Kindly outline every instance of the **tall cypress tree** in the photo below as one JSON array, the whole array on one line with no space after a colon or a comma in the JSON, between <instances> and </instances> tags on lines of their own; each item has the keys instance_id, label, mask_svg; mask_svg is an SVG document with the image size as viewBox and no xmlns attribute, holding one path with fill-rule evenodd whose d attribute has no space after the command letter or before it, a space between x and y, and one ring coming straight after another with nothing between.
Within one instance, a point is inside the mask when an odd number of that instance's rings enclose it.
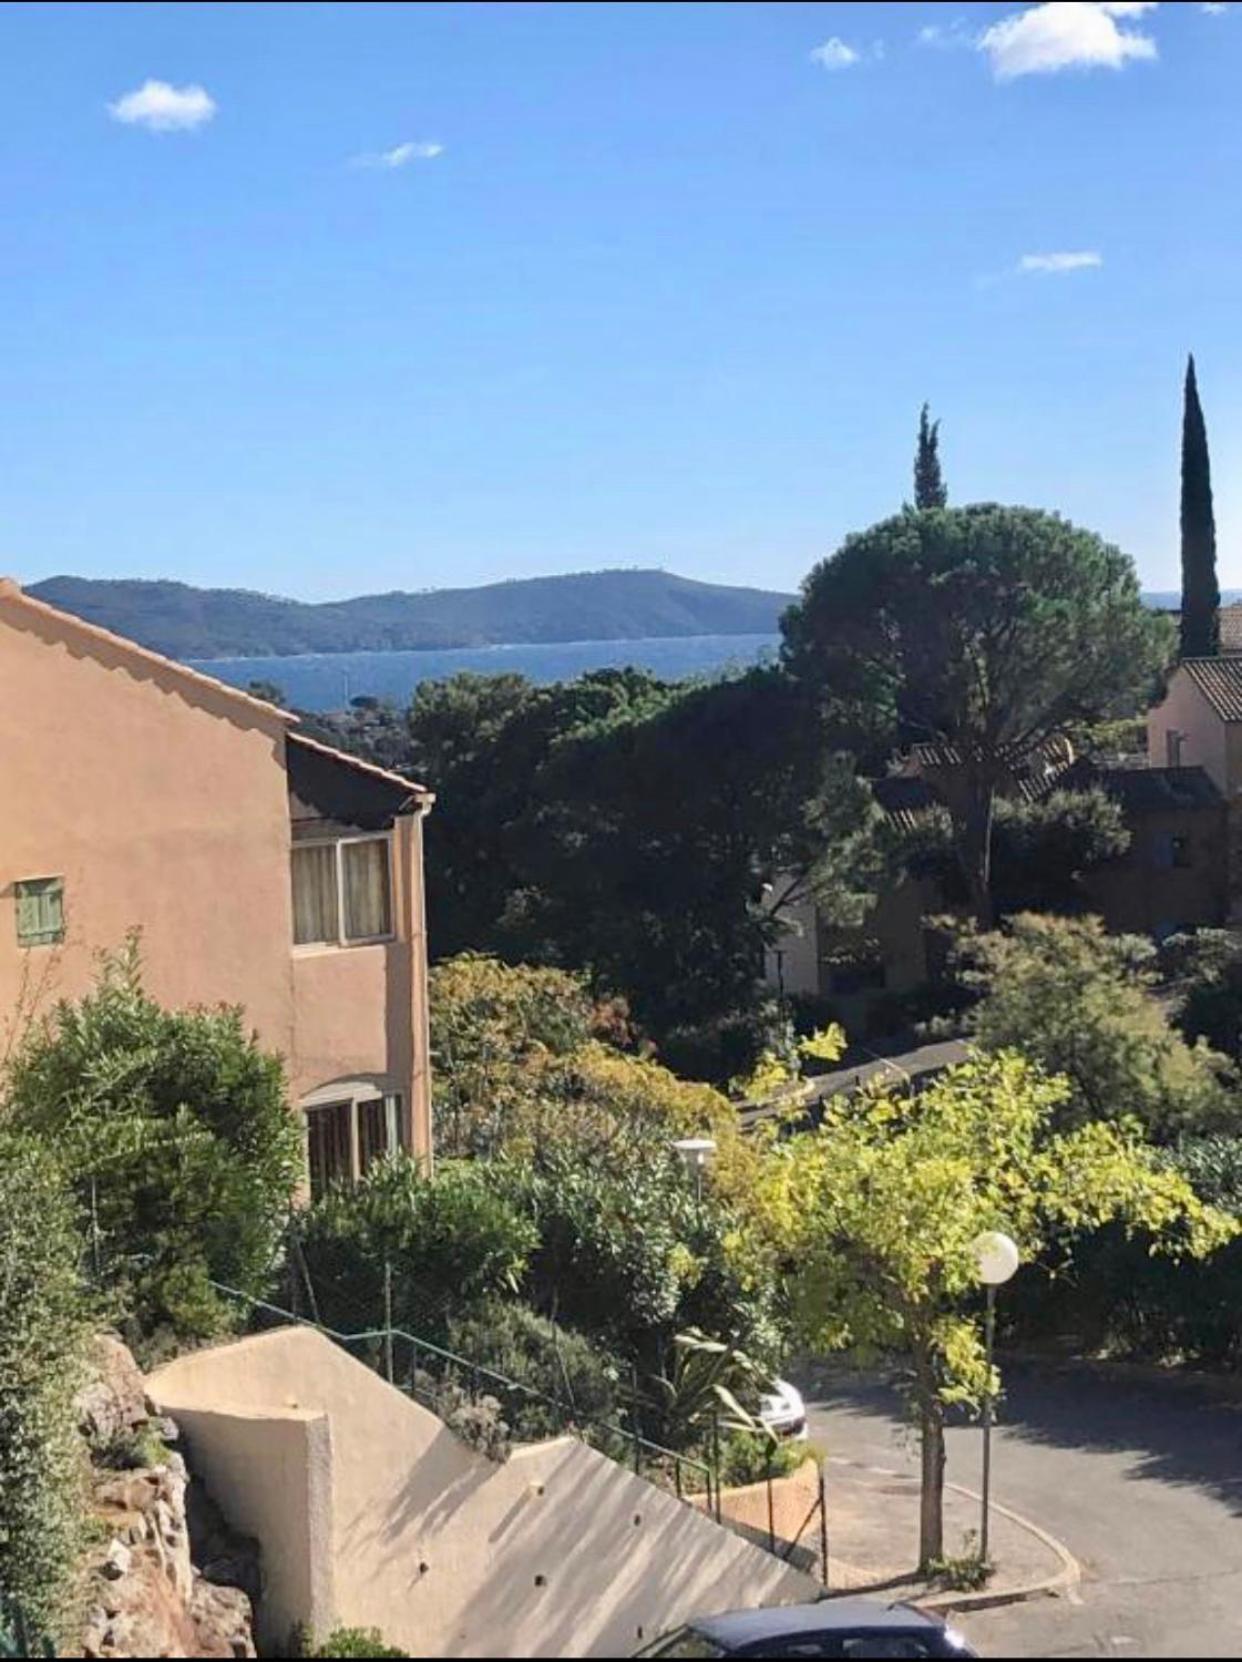
<instances>
[{"instance_id":1,"label":"tall cypress tree","mask_svg":"<svg viewBox=\"0 0 1242 1662\"><path fill-rule=\"evenodd\" d=\"M940 421L929 421L929 407L925 402L920 413L917 449L914 468L915 506L919 509L944 508L947 504L947 493L941 470L938 446Z\"/></svg>"},{"instance_id":2,"label":"tall cypress tree","mask_svg":"<svg viewBox=\"0 0 1242 1662\"><path fill-rule=\"evenodd\" d=\"M1180 627L1180 646L1182 658L1212 656L1219 654L1219 590L1216 569L1216 543L1209 454L1205 423L1198 393L1193 354L1189 357L1185 383L1182 450L1181 516L1182 599Z\"/></svg>"}]
</instances>

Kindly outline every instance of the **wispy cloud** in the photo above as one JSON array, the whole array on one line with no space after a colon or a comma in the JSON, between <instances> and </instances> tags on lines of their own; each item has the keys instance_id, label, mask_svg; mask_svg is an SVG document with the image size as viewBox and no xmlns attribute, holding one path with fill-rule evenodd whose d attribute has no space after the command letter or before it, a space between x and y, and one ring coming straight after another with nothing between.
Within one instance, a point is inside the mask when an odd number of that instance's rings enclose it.
<instances>
[{"instance_id":1,"label":"wispy cloud","mask_svg":"<svg viewBox=\"0 0 1242 1662\"><path fill-rule=\"evenodd\" d=\"M407 141L385 151L364 154L354 158L352 165L365 168L393 170L402 168L415 161L434 159L444 153L445 147L442 143L431 141Z\"/></svg>"},{"instance_id":2,"label":"wispy cloud","mask_svg":"<svg viewBox=\"0 0 1242 1662\"><path fill-rule=\"evenodd\" d=\"M1053 73L1069 69L1104 67L1119 70L1131 61L1156 59L1158 53L1153 37L1127 25L1156 8L1155 0L1114 0L1110 3L1090 3L1086 0L1049 0L997 21L979 36L978 47L989 59L995 78L1004 81L1031 74Z\"/></svg>"},{"instance_id":3,"label":"wispy cloud","mask_svg":"<svg viewBox=\"0 0 1242 1662\"><path fill-rule=\"evenodd\" d=\"M202 86L193 84L178 88L164 81L148 79L140 88L125 94L107 106L113 119L124 124L143 126L154 132L194 129L210 121L218 111L216 103Z\"/></svg>"},{"instance_id":4,"label":"wispy cloud","mask_svg":"<svg viewBox=\"0 0 1242 1662\"><path fill-rule=\"evenodd\" d=\"M812 50L810 54L811 60L827 70L834 71L850 67L858 63L861 56L860 52L838 37L833 37Z\"/></svg>"},{"instance_id":5,"label":"wispy cloud","mask_svg":"<svg viewBox=\"0 0 1242 1662\"><path fill-rule=\"evenodd\" d=\"M1083 270L1100 268L1103 264L1102 255L1096 251L1064 251L1058 252L1027 254L1022 256L1018 263L1017 270L1020 274L1064 274Z\"/></svg>"},{"instance_id":6,"label":"wispy cloud","mask_svg":"<svg viewBox=\"0 0 1242 1662\"><path fill-rule=\"evenodd\" d=\"M945 24L938 23L928 24L920 28L915 37L916 43L924 47L947 48L977 47L979 40L978 34L971 29L966 17L958 15Z\"/></svg>"},{"instance_id":7,"label":"wispy cloud","mask_svg":"<svg viewBox=\"0 0 1242 1662\"><path fill-rule=\"evenodd\" d=\"M1227 0L1201 0L1200 10L1209 15L1222 15L1230 9Z\"/></svg>"}]
</instances>

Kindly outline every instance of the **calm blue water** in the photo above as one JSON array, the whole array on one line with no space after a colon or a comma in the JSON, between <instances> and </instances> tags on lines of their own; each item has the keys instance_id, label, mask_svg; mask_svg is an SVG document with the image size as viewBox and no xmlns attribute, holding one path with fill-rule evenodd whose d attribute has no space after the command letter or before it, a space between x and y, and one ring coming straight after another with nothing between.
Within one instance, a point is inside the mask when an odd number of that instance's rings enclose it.
<instances>
[{"instance_id":1,"label":"calm blue water","mask_svg":"<svg viewBox=\"0 0 1242 1662\"><path fill-rule=\"evenodd\" d=\"M243 689L253 680L267 680L280 687L291 706L320 711L342 708L350 698L367 695L405 703L418 682L468 670L488 674L518 672L539 683L572 679L592 669L630 665L641 667L670 680L752 664L779 647L779 635L761 634L480 647L442 650L388 651L193 660L191 666Z\"/></svg>"}]
</instances>

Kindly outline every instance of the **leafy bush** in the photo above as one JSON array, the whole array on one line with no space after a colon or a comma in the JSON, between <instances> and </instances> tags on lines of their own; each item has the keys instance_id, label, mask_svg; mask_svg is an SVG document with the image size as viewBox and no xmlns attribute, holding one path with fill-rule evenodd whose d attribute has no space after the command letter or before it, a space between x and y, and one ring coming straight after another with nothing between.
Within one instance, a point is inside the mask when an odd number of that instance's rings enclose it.
<instances>
[{"instance_id":1,"label":"leafy bush","mask_svg":"<svg viewBox=\"0 0 1242 1662\"><path fill-rule=\"evenodd\" d=\"M343 1628L334 1629L320 1644L315 1644L303 1630L296 1630L290 1645L290 1655L308 1658L363 1658L394 1659L405 1658L410 1654L387 1644L379 1629Z\"/></svg>"},{"instance_id":2,"label":"leafy bush","mask_svg":"<svg viewBox=\"0 0 1242 1662\"><path fill-rule=\"evenodd\" d=\"M548 1156L541 1165L501 1164L492 1173L516 1209L534 1221L538 1236L522 1285L532 1305L615 1349L625 1364L653 1374L665 1368L675 1334L691 1328L744 1348L766 1363L784 1348L774 1283L752 1284L729 1246L738 1228L731 1208L707 1194L700 1205L676 1157L657 1145L619 1174L566 1157Z\"/></svg>"},{"instance_id":3,"label":"leafy bush","mask_svg":"<svg viewBox=\"0 0 1242 1662\"><path fill-rule=\"evenodd\" d=\"M431 1013L438 1148L448 1156L535 1156L547 1145L573 1146L584 1160L606 1157L624 1163L633 1144L718 1127L722 1134L733 1127L733 1114L724 1098L707 1086L679 1080L665 1068L602 1040L626 1036L625 1017L612 1005L593 1005L581 978L556 970L504 965L495 960L468 954L439 965L431 976Z\"/></svg>"},{"instance_id":4,"label":"leafy bush","mask_svg":"<svg viewBox=\"0 0 1242 1662\"><path fill-rule=\"evenodd\" d=\"M1016 1049L1049 1073L1064 1075L1073 1087L1066 1114L1073 1123L1136 1116L1150 1133L1165 1140L1185 1131L1205 1131L1229 1125L1237 1119L1225 1082L1229 1064L1203 1045L1187 1046L1153 995L1152 947L1137 938L1107 936L1098 919L1069 919L1022 914L1010 920L1004 930L966 940L963 950L969 977L983 994L971 1015L981 1046L990 1051Z\"/></svg>"},{"instance_id":5,"label":"leafy bush","mask_svg":"<svg viewBox=\"0 0 1242 1662\"><path fill-rule=\"evenodd\" d=\"M376 1163L357 1186L332 1188L300 1221L302 1256L314 1292L320 1320L339 1331L354 1332L382 1326L385 1312L385 1266L390 1270L393 1324L424 1338L441 1339L450 1310L466 1308L488 1295L514 1290L538 1239L534 1224L507 1199L491 1170L483 1164L444 1162L429 1179L412 1159L404 1156Z\"/></svg>"},{"instance_id":6,"label":"leafy bush","mask_svg":"<svg viewBox=\"0 0 1242 1662\"><path fill-rule=\"evenodd\" d=\"M300 1126L287 1107L280 1059L261 1050L236 1009L166 1011L143 992L136 937L120 953L104 958L97 986L80 1001L61 1003L46 1022L30 1031L9 1064L6 1091L10 1122L55 1150L72 1184L86 1223L92 1269L112 1298L122 1329L139 1349L164 1327L183 1339L203 1339L229 1329L235 1313L209 1286L212 1278L251 1294L264 1292L303 1161Z\"/></svg>"},{"instance_id":7,"label":"leafy bush","mask_svg":"<svg viewBox=\"0 0 1242 1662\"><path fill-rule=\"evenodd\" d=\"M95 1454L95 1463L103 1468L121 1471L142 1470L166 1464L170 1457L170 1451L152 1425L148 1424L140 1428L122 1433Z\"/></svg>"},{"instance_id":8,"label":"leafy bush","mask_svg":"<svg viewBox=\"0 0 1242 1662\"><path fill-rule=\"evenodd\" d=\"M1206 1259L1153 1254L1151 1237L1144 1231L1130 1238L1121 1228L1110 1226L1092 1234L1072 1234L1057 1242L1060 1256L1073 1262L1073 1272L1049 1277L1041 1272L1020 1275L1008 1304L1018 1333L1028 1335L1070 1335L1088 1349L1152 1360L1180 1360L1233 1370L1242 1365L1242 1335L1236 1314L1242 1303L1242 1240L1232 1240ZM1188 1180L1199 1199L1234 1215L1242 1215L1242 1138L1216 1136L1185 1140L1163 1154L1167 1165Z\"/></svg>"},{"instance_id":9,"label":"leafy bush","mask_svg":"<svg viewBox=\"0 0 1242 1662\"><path fill-rule=\"evenodd\" d=\"M84 1295L77 1270L81 1244L74 1226L73 1206L51 1155L30 1138L0 1130L0 1600L11 1600L31 1632L57 1632L65 1615L79 1537L82 1502L82 1474L72 1406L81 1371L86 1328Z\"/></svg>"},{"instance_id":10,"label":"leafy bush","mask_svg":"<svg viewBox=\"0 0 1242 1662\"><path fill-rule=\"evenodd\" d=\"M786 1476L797 1470L811 1455L807 1443L776 1439L764 1433L736 1431L721 1439L719 1477L725 1487L742 1487L765 1480L769 1475L774 1479Z\"/></svg>"},{"instance_id":11,"label":"leafy bush","mask_svg":"<svg viewBox=\"0 0 1242 1662\"><path fill-rule=\"evenodd\" d=\"M521 1397L517 1392L506 1398L507 1414L519 1441L534 1441L562 1433L569 1425L584 1426L591 1422L613 1424L618 1420L622 1365L579 1333L558 1326L521 1303L496 1299L449 1323L448 1347L459 1355L532 1389L553 1403Z\"/></svg>"},{"instance_id":12,"label":"leafy bush","mask_svg":"<svg viewBox=\"0 0 1242 1662\"><path fill-rule=\"evenodd\" d=\"M1204 930L1172 937L1161 946L1161 968L1170 978L1178 998L1177 1026L1190 1042L1200 1039L1235 1061L1242 1061L1242 947L1233 935L1223 930Z\"/></svg>"},{"instance_id":13,"label":"leafy bush","mask_svg":"<svg viewBox=\"0 0 1242 1662\"><path fill-rule=\"evenodd\" d=\"M997 913L1004 916L1020 911L1057 912L1081 910L1084 904L1083 874L1125 853L1131 840L1119 802L1099 788L1077 791L1058 790L1035 802L1001 797L996 801L992 848L992 890Z\"/></svg>"}]
</instances>

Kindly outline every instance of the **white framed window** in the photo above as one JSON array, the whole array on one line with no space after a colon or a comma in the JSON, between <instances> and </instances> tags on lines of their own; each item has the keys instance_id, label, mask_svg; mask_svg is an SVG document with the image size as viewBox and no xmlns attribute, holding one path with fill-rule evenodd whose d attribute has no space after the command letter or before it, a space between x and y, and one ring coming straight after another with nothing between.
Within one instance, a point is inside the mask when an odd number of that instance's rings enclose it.
<instances>
[{"instance_id":1,"label":"white framed window","mask_svg":"<svg viewBox=\"0 0 1242 1662\"><path fill-rule=\"evenodd\" d=\"M291 860L293 900L293 937L295 945L348 945L390 939L393 933L392 914L391 836L385 834L293 844Z\"/></svg>"},{"instance_id":2,"label":"white framed window","mask_svg":"<svg viewBox=\"0 0 1242 1662\"><path fill-rule=\"evenodd\" d=\"M401 1096L367 1094L316 1104L305 1108L308 1166L312 1199L318 1199L332 1184L353 1183L363 1176L376 1161L405 1149Z\"/></svg>"}]
</instances>

